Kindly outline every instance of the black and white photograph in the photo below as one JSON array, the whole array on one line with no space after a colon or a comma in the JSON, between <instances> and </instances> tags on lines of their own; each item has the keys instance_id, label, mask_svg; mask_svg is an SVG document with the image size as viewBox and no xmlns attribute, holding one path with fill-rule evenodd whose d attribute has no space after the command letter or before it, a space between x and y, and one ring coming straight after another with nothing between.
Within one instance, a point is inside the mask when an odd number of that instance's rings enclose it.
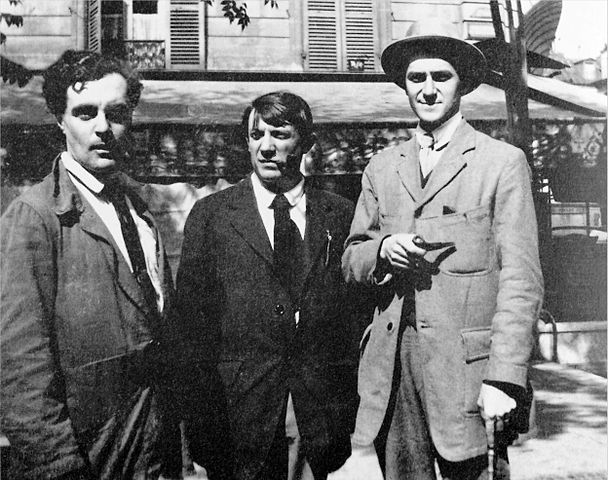
<instances>
[{"instance_id":1,"label":"black and white photograph","mask_svg":"<svg viewBox=\"0 0 608 480\"><path fill-rule=\"evenodd\" d=\"M597 480L608 478L607 325L607 222L608 1L595 0L0 0L0 478L4 480Z\"/></svg>"}]
</instances>

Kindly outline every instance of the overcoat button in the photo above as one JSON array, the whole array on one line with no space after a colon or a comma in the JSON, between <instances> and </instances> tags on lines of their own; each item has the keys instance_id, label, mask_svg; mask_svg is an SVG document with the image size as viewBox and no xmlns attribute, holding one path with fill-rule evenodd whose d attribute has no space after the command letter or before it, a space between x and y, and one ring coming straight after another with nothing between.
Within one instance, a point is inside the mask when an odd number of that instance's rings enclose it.
<instances>
[{"instance_id":1,"label":"overcoat button","mask_svg":"<svg viewBox=\"0 0 608 480\"><path fill-rule=\"evenodd\" d=\"M390 321L387 325L387 330L390 332L391 331L393 327L393 323L391 322Z\"/></svg>"},{"instance_id":2,"label":"overcoat button","mask_svg":"<svg viewBox=\"0 0 608 480\"><path fill-rule=\"evenodd\" d=\"M275 313L278 315L283 315L285 312L285 308L282 304L279 304L275 305Z\"/></svg>"}]
</instances>

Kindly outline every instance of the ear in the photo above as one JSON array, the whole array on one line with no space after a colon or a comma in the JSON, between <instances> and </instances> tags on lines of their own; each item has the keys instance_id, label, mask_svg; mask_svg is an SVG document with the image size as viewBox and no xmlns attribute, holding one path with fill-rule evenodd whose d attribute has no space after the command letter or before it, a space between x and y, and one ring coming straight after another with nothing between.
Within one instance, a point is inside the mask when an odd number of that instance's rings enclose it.
<instances>
[{"instance_id":1,"label":"ear","mask_svg":"<svg viewBox=\"0 0 608 480\"><path fill-rule=\"evenodd\" d=\"M316 142L317 138L316 134L311 132L310 135L302 140L302 146L303 152L304 154L308 153Z\"/></svg>"},{"instance_id":2,"label":"ear","mask_svg":"<svg viewBox=\"0 0 608 480\"><path fill-rule=\"evenodd\" d=\"M57 115L56 118L56 122L61 131L64 132L63 119L63 117L59 115Z\"/></svg>"}]
</instances>

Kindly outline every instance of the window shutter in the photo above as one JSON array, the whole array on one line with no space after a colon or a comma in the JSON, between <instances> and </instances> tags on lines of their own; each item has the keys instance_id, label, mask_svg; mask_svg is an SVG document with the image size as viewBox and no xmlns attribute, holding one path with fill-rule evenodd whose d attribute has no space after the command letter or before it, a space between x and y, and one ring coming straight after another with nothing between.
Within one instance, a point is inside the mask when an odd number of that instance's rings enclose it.
<instances>
[{"instance_id":1,"label":"window shutter","mask_svg":"<svg viewBox=\"0 0 608 480\"><path fill-rule=\"evenodd\" d=\"M199 0L170 0L169 28L170 32L169 39L168 60L171 68L200 68L201 64L201 44L200 31L201 25L200 4L203 3Z\"/></svg>"},{"instance_id":2,"label":"window shutter","mask_svg":"<svg viewBox=\"0 0 608 480\"><path fill-rule=\"evenodd\" d=\"M86 4L87 8L87 49L96 52L101 52L101 0L88 0Z\"/></svg>"},{"instance_id":3,"label":"window shutter","mask_svg":"<svg viewBox=\"0 0 608 480\"><path fill-rule=\"evenodd\" d=\"M331 70L336 71L339 67L338 57L339 47L339 36L337 32L338 22L337 23L338 16L336 0L309 0L307 6L308 58L308 68L311 70Z\"/></svg>"},{"instance_id":4,"label":"window shutter","mask_svg":"<svg viewBox=\"0 0 608 480\"><path fill-rule=\"evenodd\" d=\"M364 71L369 72L375 71L375 64L376 60L375 56L374 39L374 20L372 0L345 0L344 8L345 16L345 48L346 64L344 68L348 68L348 61L364 60Z\"/></svg>"}]
</instances>

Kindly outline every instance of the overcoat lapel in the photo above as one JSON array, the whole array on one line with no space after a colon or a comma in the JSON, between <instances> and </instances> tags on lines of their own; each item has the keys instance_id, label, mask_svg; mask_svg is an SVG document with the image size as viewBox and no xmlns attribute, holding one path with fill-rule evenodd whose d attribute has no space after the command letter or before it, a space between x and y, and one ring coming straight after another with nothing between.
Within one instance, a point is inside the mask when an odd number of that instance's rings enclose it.
<instances>
[{"instance_id":1,"label":"overcoat lapel","mask_svg":"<svg viewBox=\"0 0 608 480\"><path fill-rule=\"evenodd\" d=\"M415 206L417 212L429 202L459 174L466 166L467 162L465 154L469 151L475 149L475 132L471 126L464 121L457 129L436 166L430 176L422 196Z\"/></svg>"},{"instance_id":2,"label":"overcoat lapel","mask_svg":"<svg viewBox=\"0 0 608 480\"><path fill-rule=\"evenodd\" d=\"M227 205L228 209L227 219L242 238L252 247L255 252L272 265L273 263L273 251L263 223L257 208L256 201L249 176L234 187L233 195L229 204Z\"/></svg>"},{"instance_id":3,"label":"overcoat lapel","mask_svg":"<svg viewBox=\"0 0 608 480\"><path fill-rule=\"evenodd\" d=\"M133 304L147 315L151 313L140 287L132 273L117 244L105 224L89 204L79 194L77 189L69 178L67 171L57 158L53 171L56 179L55 212L61 219L70 217L74 212L78 211L78 226L85 232L101 241L101 250L115 273L115 278L120 288Z\"/></svg>"},{"instance_id":4,"label":"overcoat lapel","mask_svg":"<svg viewBox=\"0 0 608 480\"><path fill-rule=\"evenodd\" d=\"M420 179L419 156L419 148L417 143L413 137L409 142L400 147L395 148L402 148L401 157L397 166L397 172L402 183L410 195L413 201L416 202L422 198L422 192Z\"/></svg>"}]
</instances>

